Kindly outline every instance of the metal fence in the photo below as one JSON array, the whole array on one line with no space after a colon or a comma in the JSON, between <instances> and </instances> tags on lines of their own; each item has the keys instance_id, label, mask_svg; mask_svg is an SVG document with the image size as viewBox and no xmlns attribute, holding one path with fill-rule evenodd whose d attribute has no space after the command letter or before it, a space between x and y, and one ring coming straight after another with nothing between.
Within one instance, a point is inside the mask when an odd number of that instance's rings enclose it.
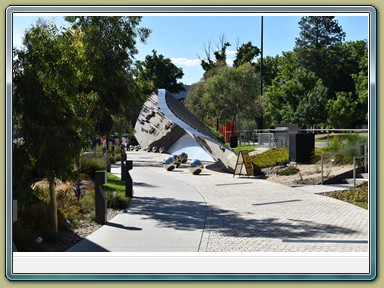
<instances>
[{"instance_id":1,"label":"metal fence","mask_svg":"<svg viewBox=\"0 0 384 288\"><path fill-rule=\"evenodd\" d=\"M234 133L238 138L238 145L246 146L249 145L257 145L260 147L266 147L270 148L275 147L289 147L289 130L285 130L281 128L277 129L241 130ZM295 132L302 133L327 134L328 142L330 135L340 133L367 133L369 129L300 129ZM231 134L232 136L232 131L226 131Z\"/></svg>"}]
</instances>

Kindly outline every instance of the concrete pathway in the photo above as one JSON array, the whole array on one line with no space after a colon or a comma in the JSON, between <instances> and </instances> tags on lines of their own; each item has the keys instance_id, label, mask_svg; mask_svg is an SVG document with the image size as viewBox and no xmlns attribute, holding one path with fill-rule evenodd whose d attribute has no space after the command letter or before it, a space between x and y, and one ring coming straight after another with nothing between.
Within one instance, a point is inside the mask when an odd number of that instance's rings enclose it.
<instances>
[{"instance_id":1,"label":"concrete pathway","mask_svg":"<svg viewBox=\"0 0 384 288\"><path fill-rule=\"evenodd\" d=\"M161 161L168 156L162 153L138 152L128 152L128 159L134 161L134 168L130 171L134 182L134 197L127 213L119 214L108 223L68 251L97 251L184 252L359 252L368 252L368 211L350 204L331 198L315 194L339 188L326 186L300 187L289 187L254 177L241 177L206 169L199 175L192 175L185 164L170 172L162 168ZM111 171L119 176L120 166L114 166Z\"/></svg>"}]
</instances>

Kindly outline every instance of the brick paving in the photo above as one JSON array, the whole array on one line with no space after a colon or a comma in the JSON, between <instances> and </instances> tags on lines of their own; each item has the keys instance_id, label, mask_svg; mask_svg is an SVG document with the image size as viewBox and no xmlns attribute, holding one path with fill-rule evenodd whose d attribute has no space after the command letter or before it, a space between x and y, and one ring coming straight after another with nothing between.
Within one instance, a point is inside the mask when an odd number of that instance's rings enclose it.
<instances>
[{"instance_id":1,"label":"brick paving","mask_svg":"<svg viewBox=\"0 0 384 288\"><path fill-rule=\"evenodd\" d=\"M162 161L167 154L140 152L128 152L128 160L133 160L134 167L131 171L134 187L134 197L127 213L120 214L69 251L93 251L97 248L103 251L182 252L368 252L369 212L364 209L329 197L318 195L305 189L291 187L252 177L239 177L206 169L199 175L192 175L185 164L170 172L162 168ZM115 166L111 171L116 174L120 174L120 166Z\"/></svg>"},{"instance_id":2,"label":"brick paving","mask_svg":"<svg viewBox=\"0 0 384 288\"><path fill-rule=\"evenodd\" d=\"M198 191L206 201L207 207L207 214L206 223L199 249L202 252L368 252L368 211L359 207L328 197L306 192L300 189L287 186L251 177L240 177L205 169L201 174L196 176L191 174L186 167L170 173L164 169L156 169L156 173L166 174L173 178L187 183ZM154 154L155 159L164 157Z\"/></svg>"}]
</instances>

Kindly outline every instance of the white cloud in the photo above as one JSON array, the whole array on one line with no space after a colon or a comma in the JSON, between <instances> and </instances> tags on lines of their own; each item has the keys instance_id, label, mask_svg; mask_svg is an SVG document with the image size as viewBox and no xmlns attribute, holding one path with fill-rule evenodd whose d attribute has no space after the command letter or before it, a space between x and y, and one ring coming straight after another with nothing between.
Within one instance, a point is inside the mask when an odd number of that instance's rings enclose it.
<instances>
[{"instance_id":1,"label":"white cloud","mask_svg":"<svg viewBox=\"0 0 384 288\"><path fill-rule=\"evenodd\" d=\"M171 58L172 63L176 65L190 67L196 66L200 65L201 61L200 59L196 59L178 58Z\"/></svg>"},{"instance_id":2,"label":"white cloud","mask_svg":"<svg viewBox=\"0 0 384 288\"><path fill-rule=\"evenodd\" d=\"M227 48L226 53L226 55L236 55L237 54L237 50L228 50Z\"/></svg>"}]
</instances>

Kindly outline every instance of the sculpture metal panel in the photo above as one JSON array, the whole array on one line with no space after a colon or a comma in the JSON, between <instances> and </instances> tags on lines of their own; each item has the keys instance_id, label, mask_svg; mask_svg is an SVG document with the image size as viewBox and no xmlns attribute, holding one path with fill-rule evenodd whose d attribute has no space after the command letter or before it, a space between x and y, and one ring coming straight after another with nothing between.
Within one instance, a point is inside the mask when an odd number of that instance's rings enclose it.
<instances>
[{"instance_id":1,"label":"sculpture metal panel","mask_svg":"<svg viewBox=\"0 0 384 288\"><path fill-rule=\"evenodd\" d=\"M135 136L141 147L162 147L167 151L172 151L174 144L184 136L189 135L183 139L192 139L194 147L200 149L202 153L209 155L205 161L213 161L218 163L225 170L229 172L233 172L236 164L237 155L218 140L213 133L175 98L164 89L157 89L149 98L143 106L135 126ZM192 158L196 157L189 152L187 154ZM177 149L184 150L179 144ZM187 151L177 151L179 154Z\"/></svg>"}]
</instances>

